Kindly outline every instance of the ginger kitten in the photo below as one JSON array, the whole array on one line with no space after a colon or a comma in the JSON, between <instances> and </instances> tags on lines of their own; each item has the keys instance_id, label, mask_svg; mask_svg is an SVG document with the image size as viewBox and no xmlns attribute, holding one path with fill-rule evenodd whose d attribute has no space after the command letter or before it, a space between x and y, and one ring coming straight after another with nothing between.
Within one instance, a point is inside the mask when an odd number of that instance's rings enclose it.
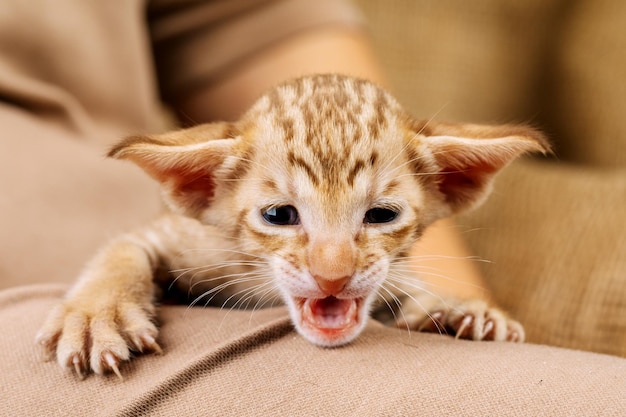
<instances>
[{"instance_id":1,"label":"ginger kitten","mask_svg":"<svg viewBox=\"0 0 626 417\"><path fill-rule=\"evenodd\" d=\"M408 115L391 95L368 81L337 75L316 75L290 81L264 94L238 122L208 124L164 134L126 138L111 150L109 156L133 161L159 182L171 212L143 228L115 239L93 258L63 302L53 310L37 336L38 343L63 366L75 370L77 374L114 372L120 376L119 362L129 360L131 351L160 351L154 318L156 289L172 283L183 293L191 291L200 303L255 308L280 298L287 306L296 329L304 338L320 346L339 346L359 336L376 304L392 311L398 322L412 329L438 328L468 339L522 341L525 333L519 324L480 300L442 300L420 289L420 283L400 266L412 245L432 222L478 205L487 195L495 174L517 156L528 151L549 152L549 146L541 134L529 127L464 125L417 121Z\"/></svg>"}]
</instances>

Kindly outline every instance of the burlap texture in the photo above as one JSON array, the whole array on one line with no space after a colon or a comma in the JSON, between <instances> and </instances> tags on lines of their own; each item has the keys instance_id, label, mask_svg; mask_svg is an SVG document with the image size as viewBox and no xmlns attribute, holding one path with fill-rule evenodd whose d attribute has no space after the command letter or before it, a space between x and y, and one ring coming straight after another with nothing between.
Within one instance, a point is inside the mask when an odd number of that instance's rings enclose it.
<instances>
[{"instance_id":1,"label":"burlap texture","mask_svg":"<svg viewBox=\"0 0 626 417\"><path fill-rule=\"evenodd\" d=\"M122 383L113 375L104 378L91 376L80 382L73 374L62 372L55 362L39 362L32 339L38 324L51 306L63 293L64 287L42 285L35 287L7 290L0 295L0 326L3 330L0 347L3 354L0 366L1 415L84 416L409 416L421 415L442 416L623 416L626 410L623 388L626 384L626 360L616 357L541 346L503 343L458 341L446 336L410 333L372 323L355 343L343 348L325 349L314 346L296 334L284 309L280 308L252 312L180 307L166 307L161 310L161 342L166 352L161 356L151 355L141 356L121 368L127 379Z\"/></svg>"},{"instance_id":2,"label":"burlap texture","mask_svg":"<svg viewBox=\"0 0 626 417\"><path fill-rule=\"evenodd\" d=\"M488 203L479 211L461 220L464 229L473 229L466 236L477 253L485 254L493 262L483 265L483 270L499 302L526 326L528 341L626 356L626 212L617 208L624 207L626 198L626 169L619 171L582 170L576 167L532 162L526 162L513 165L498 178L495 192Z\"/></svg>"}]
</instances>

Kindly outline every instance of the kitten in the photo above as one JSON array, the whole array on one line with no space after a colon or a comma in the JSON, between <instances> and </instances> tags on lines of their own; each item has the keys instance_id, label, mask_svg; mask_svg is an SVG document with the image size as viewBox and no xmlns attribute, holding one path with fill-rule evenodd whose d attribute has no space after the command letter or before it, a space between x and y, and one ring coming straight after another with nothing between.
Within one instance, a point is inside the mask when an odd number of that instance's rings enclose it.
<instances>
[{"instance_id":1,"label":"kitten","mask_svg":"<svg viewBox=\"0 0 626 417\"><path fill-rule=\"evenodd\" d=\"M166 270L181 292L192 291L201 303L254 308L279 298L286 304L296 329L304 338L320 346L338 346L352 341L362 330L375 303L392 310L400 327L438 329L471 339L523 341L523 327L483 301L441 300L420 289L414 277L398 278L410 247L433 221L473 207L487 196L494 175L518 155L528 151L549 151L549 146L540 133L527 127L462 125L415 121L388 93L367 81L336 75L316 75L293 80L268 92L237 122L208 124L165 134L129 137L110 150L110 157L132 160L160 183L171 212L142 229L117 238L95 256L62 303L53 310L37 336L38 343L64 367L73 368L81 377L91 370L99 374L113 370L120 378L119 363L129 359L131 351L160 351L154 319L156 289L172 283L156 272Z\"/></svg>"}]
</instances>

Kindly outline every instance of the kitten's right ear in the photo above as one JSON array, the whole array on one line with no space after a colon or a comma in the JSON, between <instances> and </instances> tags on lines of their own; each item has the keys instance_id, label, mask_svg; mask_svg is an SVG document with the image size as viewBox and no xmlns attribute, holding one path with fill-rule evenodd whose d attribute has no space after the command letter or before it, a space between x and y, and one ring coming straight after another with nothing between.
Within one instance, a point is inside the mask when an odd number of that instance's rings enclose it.
<instances>
[{"instance_id":1,"label":"kitten's right ear","mask_svg":"<svg viewBox=\"0 0 626 417\"><path fill-rule=\"evenodd\" d=\"M215 172L224 162L226 158L234 153L236 131L231 123L213 123L156 135L139 135L126 138L112 148L108 154L111 158L131 160L159 182L165 191L166 202L174 211L194 217L209 205L215 191L216 181Z\"/></svg>"},{"instance_id":2,"label":"kitten's right ear","mask_svg":"<svg viewBox=\"0 0 626 417\"><path fill-rule=\"evenodd\" d=\"M488 194L495 175L517 157L527 152L551 153L551 146L542 133L528 126L455 124L436 122L428 122L428 126L423 124L415 131L418 138L416 150L418 154L427 155L426 162L434 162L437 184L448 210L452 214L467 210L480 204Z\"/></svg>"}]
</instances>

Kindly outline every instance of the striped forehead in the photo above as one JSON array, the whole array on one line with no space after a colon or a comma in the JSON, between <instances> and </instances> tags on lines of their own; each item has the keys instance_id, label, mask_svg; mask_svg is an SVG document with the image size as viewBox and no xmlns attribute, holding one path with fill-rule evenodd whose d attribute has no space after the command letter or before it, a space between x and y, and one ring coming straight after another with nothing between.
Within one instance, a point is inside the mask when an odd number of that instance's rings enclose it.
<instances>
[{"instance_id":1,"label":"striped forehead","mask_svg":"<svg viewBox=\"0 0 626 417\"><path fill-rule=\"evenodd\" d=\"M319 76L299 80L293 83L277 88L266 96L269 120L282 131L285 140L300 139L310 146L314 144L331 148L338 147L343 148L364 139L376 139L389 122L389 114L398 106L394 99L382 90L370 83L360 80L339 78L331 76Z\"/></svg>"},{"instance_id":2,"label":"striped forehead","mask_svg":"<svg viewBox=\"0 0 626 417\"><path fill-rule=\"evenodd\" d=\"M352 185L358 174L379 162L379 148L395 144L383 143L396 136L388 133L395 125L397 103L384 92L371 84L357 80L345 79L338 83L327 77L307 79L275 90L262 99L263 115L260 119L259 139L272 150L271 159L278 159L293 171L298 171L306 176L314 186L333 189L341 185Z\"/></svg>"}]
</instances>

